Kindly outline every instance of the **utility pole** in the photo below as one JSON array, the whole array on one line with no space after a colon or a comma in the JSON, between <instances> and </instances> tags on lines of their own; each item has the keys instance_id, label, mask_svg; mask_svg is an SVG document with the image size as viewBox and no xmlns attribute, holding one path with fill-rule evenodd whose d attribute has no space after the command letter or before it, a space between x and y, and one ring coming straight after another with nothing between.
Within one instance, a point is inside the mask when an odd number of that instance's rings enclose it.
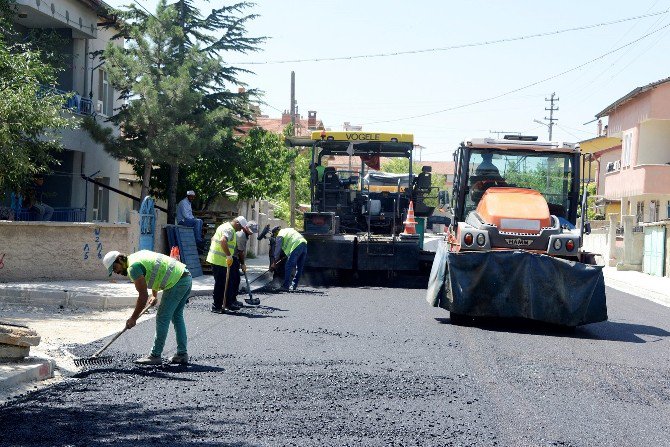
<instances>
[{"instance_id":1,"label":"utility pole","mask_svg":"<svg viewBox=\"0 0 670 447\"><path fill-rule=\"evenodd\" d=\"M295 155L297 154L293 153L291 158L290 165L290 196L289 200L290 204L290 226L295 228ZM295 72L291 71L290 109L293 136L296 136L296 121L295 98Z\"/></svg>"},{"instance_id":2,"label":"utility pole","mask_svg":"<svg viewBox=\"0 0 670 447\"><path fill-rule=\"evenodd\" d=\"M549 114L549 118L545 117L544 119L549 121L548 127L549 135L549 141L552 141L552 132L554 124L554 121L558 121L558 119L553 118L554 111L558 111L559 109L558 107L554 107L554 103L559 101L559 98L555 98L555 93L556 92L552 93L550 98L545 98L545 102L546 101L550 102L550 108L545 108L545 110L550 112Z\"/></svg>"}]
</instances>

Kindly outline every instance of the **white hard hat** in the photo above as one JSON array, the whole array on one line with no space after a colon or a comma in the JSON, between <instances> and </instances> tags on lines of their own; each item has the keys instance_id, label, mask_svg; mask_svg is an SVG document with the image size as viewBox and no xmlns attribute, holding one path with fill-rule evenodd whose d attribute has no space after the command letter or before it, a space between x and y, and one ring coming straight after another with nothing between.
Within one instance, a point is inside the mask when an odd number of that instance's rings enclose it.
<instances>
[{"instance_id":1,"label":"white hard hat","mask_svg":"<svg viewBox=\"0 0 670 447\"><path fill-rule=\"evenodd\" d=\"M186 195L189 196L194 196L197 194L192 190L188 190L190 191L187 191Z\"/></svg>"},{"instance_id":2,"label":"white hard hat","mask_svg":"<svg viewBox=\"0 0 670 447\"><path fill-rule=\"evenodd\" d=\"M241 216L238 216L238 217L233 220L236 220L243 228L247 228L248 227L248 223L245 217Z\"/></svg>"},{"instance_id":3,"label":"white hard hat","mask_svg":"<svg viewBox=\"0 0 670 447\"><path fill-rule=\"evenodd\" d=\"M111 276L113 272L113 265L120 253L119 251L110 251L104 256L103 261L102 260L104 266L108 269L109 276Z\"/></svg>"}]
</instances>

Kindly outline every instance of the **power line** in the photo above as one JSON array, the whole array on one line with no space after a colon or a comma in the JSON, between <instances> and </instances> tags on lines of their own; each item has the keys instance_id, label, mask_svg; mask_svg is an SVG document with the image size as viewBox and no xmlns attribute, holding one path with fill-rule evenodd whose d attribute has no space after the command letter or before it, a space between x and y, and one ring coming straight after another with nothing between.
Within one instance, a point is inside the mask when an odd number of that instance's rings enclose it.
<instances>
[{"instance_id":1,"label":"power line","mask_svg":"<svg viewBox=\"0 0 670 447\"><path fill-rule=\"evenodd\" d=\"M662 15L668 13L670 9L665 9L667 10L617 20L613 21L547 32L494 40L462 44L443 47L395 52L348 56L317 58L285 60L263 61L238 62L234 65L264 65L293 63L316 62L362 59L399 56L402 55L447 51L458 49L476 47L518 41L535 38L557 35L569 32L585 30L613 25L655 16Z\"/></svg>"},{"instance_id":2,"label":"power line","mask_svg":"<svg viewBox=\"0 0 670 447\"><path fill-rule=\"evenodd\" d=\"M658 29L644 35L613 50L607 52L582 64L578 65L559 73L512 90L490 97L468 103L455 106L440 110L417 115L400 118L363 123L362 125L376 124L400 121L425 117L459 109L482 103L491 101L535 86L577 70L592 63L602 59L659 32L664 29L670 27L670 23Z\"/></svg>"}]
</instances>

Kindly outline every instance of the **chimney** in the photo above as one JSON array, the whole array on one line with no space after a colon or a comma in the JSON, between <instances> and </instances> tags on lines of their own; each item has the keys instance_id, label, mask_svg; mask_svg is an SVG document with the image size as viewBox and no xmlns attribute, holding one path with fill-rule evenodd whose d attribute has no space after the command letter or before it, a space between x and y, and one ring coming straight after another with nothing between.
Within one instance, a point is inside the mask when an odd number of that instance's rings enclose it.
<instances>
[{"instance_id":1,"label":"chimney","mask_svg":"<svg viewBox=\"0 0 670 447\"><path fill-rule=\"evenodd\" d=\"M246 91L245 87L239 87L238 90L238 94L244 94Z\"/></svg>"},{"instance_id":2,"label":"chimney","mask_svg":"<svg viewBox=\"0 0 670 447\"><path fill-rule=\"evenodd\" d=\"M308 111L308 124L307 128L311 130L316 129L317 125L316 115L317 111Z\"/></svg>"},{"instance_id":3,"label":"chimney","mask_svg":"<svg viewBox=\"0 0 670 447\"><path fill-rule=\"evenodd\" d=\"M291 123L291 115L289 111L285 110L282 115L282 122L281 120L282 125L285 125Z\"/></svg>"},{"instance_id":4,"label":"chimney","mask_svg":"<svg viewBox=\"0 0 670 447\"><path fill-rule=\"evenodd\" d=\"M597 123L597 136L603 136L602 129L602 121L600 118Z\"/></svg>"}]
</instances>

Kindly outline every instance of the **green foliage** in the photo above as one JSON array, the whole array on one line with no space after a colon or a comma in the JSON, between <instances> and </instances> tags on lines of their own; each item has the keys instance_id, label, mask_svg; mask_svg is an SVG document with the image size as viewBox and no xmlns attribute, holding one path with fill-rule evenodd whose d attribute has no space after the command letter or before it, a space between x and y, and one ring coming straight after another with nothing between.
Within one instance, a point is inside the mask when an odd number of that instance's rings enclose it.
<instances>
[{"instance_id":1,"label":"green foliage","mask_svg":"<svg viewBox=\"0 0 670 447\"><path fill-rule=\"evenodd\" d=\"M189 189L195 190L201 200L201 207L206 208L211 201L226 191L235 191L240 199L270 199L276 196L282 188L283 176L288 170L288 150L284 145L280 136L257 127L250 130L248 134L242 137L236 137L236 146L228 142L209 148L190 166L182 166L178 193L180 197ZM158 191L164 191L168 178L166 165L155 170L152 179L152 187Z\"/></svg>"},{"instance_id":2,"label":"green foliage","mask_svg":"<svg viewBox=\"0 0 670 447\"><path fill-rule=\"evenodd\" d=\"M33 174L47 172L50 164L57 162L52 155L61 149L58 130L74 127L74 123L63 115L62 107L67 98L48 87L55 84L57 71L52 67L43 63L42 54L26 45L11 45L11 27L8 14L7 1L0 3L0 28L2 32L0 39L0 191L10 188L17 189L30 180Z\"/></svg>"},{"instance_id":3,"label":"green foliage","mask_svg":"<svg viewBox=\"0 0 670 447\"><path fill-rule=\"evenodd\" d=\"M236 184L240 150L239 140L233 137L233 129L252 118L248 100L256 91L231 92L228 85L244 85L237 76L247 71L225 64L221 53L255 51L264 38L247 38L245 25L254 15L240 16L241 12L252 4L244 2L215 9L204 19L189 0L168 4L160 0L154 17L132 4L117 13L120 19L118 36L127 40L124 48L110 44L104 52L105 68L109 72L111 83L127 102L110 120L122 129L121 137L116 137L108 130L86 126L97 139L104 142L106 150L117 158L129 160L143 176L146 187L153 165L162 165L162 171L170 170L166 180L165 171L154 174L152 184L159 197L167 197L170 214L174 212L179 171L186 175L192 187L221 195L225 186ZM251 187L242 194L258 194Z\"/></svg>"},{"instance_id":4,"label":"green foliage","mask_svg":"<svg viewBox=\"0 0 670 447\"><path fill-rule=\"evenodd\" d=\"M310 194L310 172L311 154L310 150L301 150L291 149L287 158L286 167L283 172L279 186L279 191L273 198L273 202L276 206L275 211L275 216L286 221L290 220L290 172L289 165L290 157L294 157L295 161L295 195L296 205L303 204L309 204L311 199ZM296 227L301 228L302 215L297 212L296 217L297 222Z\"/></svg>"}]
</instances>

